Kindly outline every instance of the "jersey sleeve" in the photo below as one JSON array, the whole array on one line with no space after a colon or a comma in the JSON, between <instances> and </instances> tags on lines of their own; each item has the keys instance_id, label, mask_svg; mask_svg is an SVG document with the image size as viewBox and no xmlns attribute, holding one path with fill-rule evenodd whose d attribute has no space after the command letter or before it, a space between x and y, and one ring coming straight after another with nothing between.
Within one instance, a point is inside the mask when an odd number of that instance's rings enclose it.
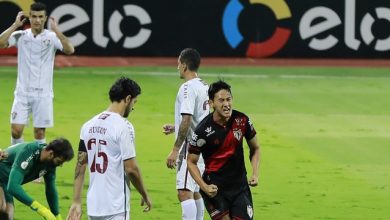
<instances>
[{"instance_id":1,"label":"jersey sleeve","mask_svg":"<svg viewBox=\"0 0 390 220\"><path fill-rule=\"evenodd\" d=\"M87 124L84 124L81 129L80 132L80 138L78 151L84 152L88 152L87 151L84 139L84 132L86 125Z\"/></svg>"},{"instance_id":2,"label":"jersey sleeve","mask_svg":"<svg viewBox=\"0 0 390 220\"><path fill-rule=\"evenodd\" d=\"M193 87L191 87L191 85L187 83L183 85L183 90L181 94L180 94L182 97L182 102L180 108L180 114L188 114L193 115L194 113L195 106L196 100L196 94Z\"/></svg>"},{"instance_id":3,"label":"jersey sleeve","mask_svg":"<svg viewBox=\"0 0 390 220\"><path fill-rule=\"evenodd\" d=\"M13 32L8 40L8 47L17 46L17 44L20 38L23 34L23 31L16 31L14 32Z\"/></svg>"},{"instance_id":4,"label":"jersey sleeve","mask_svg":"<svg viewBox=\"0 0 390 220\"><path fill-rule=\"evenodd\" d=\"M135 134L134 127L128 122L126 122L126 123L121 131L119 135L120 141L120 146L122 158L122 160L126 160L132 158L133 158L136 156L135 147Z\"/></svg>"},{"instance_id":5,"label":"jersey sleeve","mask_svg":"<svg viewBox=\"0 0 390 220\"><path fill-rule=\"evenodd\" d=\"M63 51L63 46L60 40L54 32L51 34L53 34L52 41L53 39L54 47L55 49Z\"/></svg>"},{"instance_id":6,"label":"jersey sleeve","mask_svg":"<svg viewBox=\"0 0 390 220\"><path fill-rule=\"evenodd\" d=\"M199 138L199 132L195 131L192 135L191 140L189 142L189 147L188 152L194 154L200 155L201 153L201 147L206 143L205 139Z\"/></svg>"},{"instance_id":7,"label":"jersey sleeve","mask_svg":"<svg viewBox=\"0 0 390 220\"><path fill-rule=\"evenodd\" d=\"M45 183L45 188L46 198L51 211L54 215L60 214L59 213L59 205L58 194L55 183L56 171L57 170L53 169L47 172L44 177Z\"/></svg>"},{"instance_id":8,"label":"jersey sleeve","mask_svg":"<svg viewBox=\"0 0 390 220\"><path fill-rule=\"evenodd\" d=\"M256 131L254 127L252 122L251 121L247 115L246 118L246 123L245 136L246 140L250 140L256 135Z\"/></svg>"},{"instance_id":9,"label":"jersey sleeve","mask_svg":"<svg viewBox=\"0 0 390 220\"><path fill-rule=\"evenodd\" d=\"M31 169L33 165L33 161L28 159L33 155L34 152L30 149L30 148L26 146L22 151L18 153L12 166L7 187L7 191L11 193L16 199L28 206L33 202L33 199L26 193L22 187L22 184L25 176L27 172Z\"/></svg>"}]
</instances>

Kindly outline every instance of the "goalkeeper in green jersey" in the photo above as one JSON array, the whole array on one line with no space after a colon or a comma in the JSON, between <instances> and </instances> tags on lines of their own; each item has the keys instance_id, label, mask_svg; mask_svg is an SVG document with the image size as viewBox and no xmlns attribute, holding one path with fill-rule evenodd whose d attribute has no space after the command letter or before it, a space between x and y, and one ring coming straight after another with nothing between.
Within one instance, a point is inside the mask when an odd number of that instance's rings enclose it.
<instances>
[{"instance_id":1,"label":"goalkeeper in green jersey","mask_svg":"<svg viewBox=\"0 0 390 220\"><path fill-rule=\"evenodd\" d=\"M30 207L45 219L50 220L58 220L62 219L59 211L58 196L55 184L56 174L56 167L61 166L64 162L69 161L73 158L74 154L73 149L69 141L63 138L59 138L50 142L48 145L36 142L24 143L11 146L4 150L0 151L0 212L8 214L8 220L12 220L14 211L13 198L14 197L24 204ZM22 187L23 184L30 182L41 176L43 176L45 183L45 189L47 201L49 208L47 208L29 196Z\"/></svg>"}]
</instances>

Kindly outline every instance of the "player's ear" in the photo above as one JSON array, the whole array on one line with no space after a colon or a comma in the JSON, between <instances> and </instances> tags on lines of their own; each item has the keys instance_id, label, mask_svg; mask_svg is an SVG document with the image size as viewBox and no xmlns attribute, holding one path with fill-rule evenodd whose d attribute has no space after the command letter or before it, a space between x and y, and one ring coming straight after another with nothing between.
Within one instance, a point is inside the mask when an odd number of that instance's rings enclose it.
<instances>
[{"instance_id":1,"label":"player's ear","mask_svg":"<svg viewBox=\"0 0 390 220\"><path fill-rule=\"evenodd\" d=\"M208 102L208 103L211 109L213 106L213 100L209 99Z\"/></svg>"},{"instance_id":2,"label":"player's ear","mask_svg":"<svg viewBox=\"0 0 390 220\"><path fill-rule=\"evenodd\" d=\"M129 96L126 96L125 101L127 103L131 102L131 97L132 99L131 95L127 95Z\"/></svg>"}]
</instances>

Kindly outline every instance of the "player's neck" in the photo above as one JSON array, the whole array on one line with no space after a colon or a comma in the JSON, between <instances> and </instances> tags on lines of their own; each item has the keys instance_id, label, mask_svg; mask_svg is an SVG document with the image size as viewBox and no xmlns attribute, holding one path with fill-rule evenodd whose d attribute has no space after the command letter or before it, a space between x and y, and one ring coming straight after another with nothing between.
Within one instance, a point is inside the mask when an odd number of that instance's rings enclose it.
<instances>
[{"instance_id":1,"label":"player's neck","mask_svg":"<svg viewBox=\"0 0 390 220\"><path fill-rule=\"evenodd\" d=\"M198 76L197 72L188 72L188 73L184 75L184 80L187 81L191 80L195 78L198 78Z\"/></svg>"},{"instance_id":2,"label":"player's neck","mask_svg":"<svg viewBox=\"0 0 390 220\"><path fill-rule=\"evenodd\" d=\"M120 103L113 102L106 111L111 112L113 112L118 114L122 116L124 115L125 110L121 105Z\"/></svg>"},{"instance_id":3,"label":"player's neck","mask_svg":"<svg viewBox=\"0 0 390 220\"><path fill-rule=\"evenodd\" d=\"M34 37L35 37L43 32L43 29L31 29L32 32Z\"/></svg>"},{"instance_id":4,"label":"player's neck","mask_svg":"<svg viewBox=\"0 0 390 220\"><path fill-rule=\"evenodd\" d=\"M219 125L223 127L225 127L227 124L230 118L230 117L228 118L222 117L218 114L215 111L213 114L213 121Z\"/></svg>"}]
</instances>

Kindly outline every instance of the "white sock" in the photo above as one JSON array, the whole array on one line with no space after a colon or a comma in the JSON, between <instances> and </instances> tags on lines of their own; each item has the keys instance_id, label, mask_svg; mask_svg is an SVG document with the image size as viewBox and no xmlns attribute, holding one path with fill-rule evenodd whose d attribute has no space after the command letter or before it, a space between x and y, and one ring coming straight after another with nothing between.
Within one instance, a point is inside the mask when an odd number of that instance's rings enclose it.
<instances>
[{"instance_id":1,"label":"white sock","mask_svg":"<svg viewBox=\"0 0 390 220\"><path fill-rule=\"evenodd\" d=\"M182 202L181 201L182 213L182 219L185 220L196 220L196 216L197 214L195 200L193 199L189 199Z\"/></svg>"},{"instance_id":2,"label":"white sock","mask_svg":"<svg viewBox=\"0 0 390 220\"><path fill-rule=\"evenodd\" d=\"M11 145L20 144L18 143L23 143L24 142L23 137L16 139L11 136Z\"/></svg>"},{"instance_id":3,"label":"white sock","mask_svg":"<svg viewBox=\"0 0 390 220\"><path fill-rule=\"evenodd\" d=\"M196 207L197 209L197 213L196 220L203 220L204 216L204 203L202 198L195 200Z\"/></svg>"},{"instance_id":4,"label":"white sock","mask_svg":"<svg viewBox=\"0 0 390 220\"><path fill-rule=\"evenodd\" d=\"M42 139L35 139L36 142L42 143L46 143L46 139L44 138Z\"/></svg>"}]
</instances>

